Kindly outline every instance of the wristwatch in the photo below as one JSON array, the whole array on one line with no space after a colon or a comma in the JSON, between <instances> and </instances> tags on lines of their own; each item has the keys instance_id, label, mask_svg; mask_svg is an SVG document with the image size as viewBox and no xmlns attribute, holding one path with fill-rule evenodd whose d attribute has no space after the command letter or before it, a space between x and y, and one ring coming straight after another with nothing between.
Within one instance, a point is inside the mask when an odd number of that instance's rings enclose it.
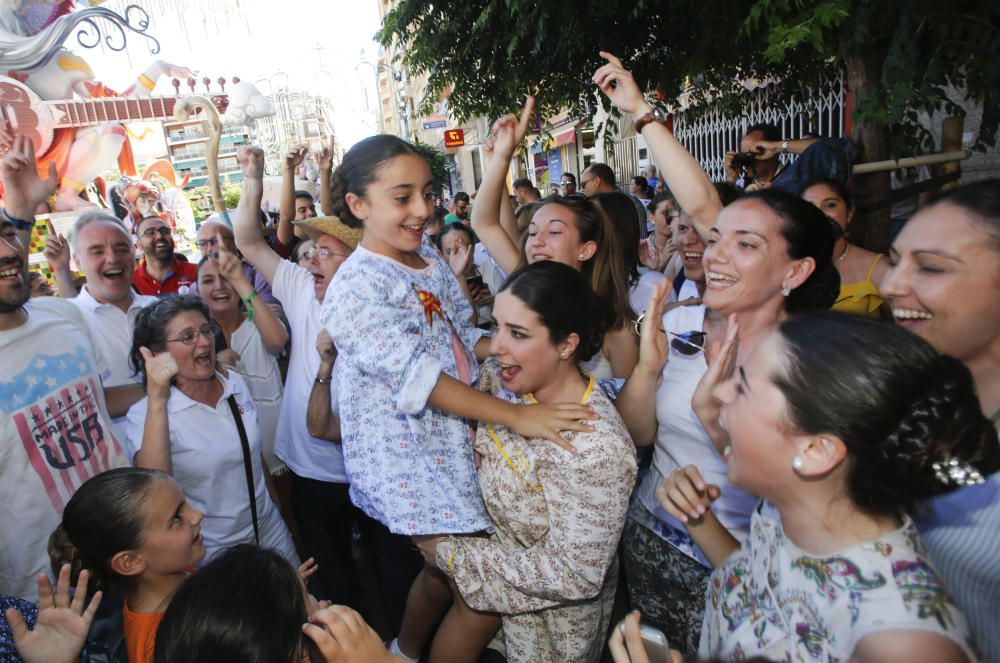
<instances>
[{"instance_id":1,"label":"wristwatch","mask_svg":"<svg viewBox=\"0 0 1000 663\"><path fill-rule=\"evenodd\" d=\"M8 214L7 209L0 209L0 220L12 224L18 231L32 231L35 221L33 218L29 221L14 218Z\"/></svg>"},{"instance_id":2,"label":"wristwatch","mask_svg":"<svg viewBox=\"0 0 1000 663\"><path fill-rule=\"evenodd\" d=\"M783 154L787 154L788 152L789 141L784 139L781 143L781 153Z\"/></svg>"},{"instance_id":3,"label":"wristwatch","mask_svg":"<svg viewBox=\"0 0 1000 663\"><path fill-rule=\"evenodd\" d=\"M661 110L655 107L654 109L635 120L634 125L635 132L639 135L645 126L653 122L665 123L667 119L666 114Z\"/></svg>"},{"instance_id":4,"label":"wristwatch","mask_svg":"<svg viewBox=\"0 0 1000 663\"><path fill-rule=\"evenodd\" d=\"M331 383L332 377L322 378L318 376L315 378L315 382L320 384L327 385Z\"/></svg>"}]
</instances>

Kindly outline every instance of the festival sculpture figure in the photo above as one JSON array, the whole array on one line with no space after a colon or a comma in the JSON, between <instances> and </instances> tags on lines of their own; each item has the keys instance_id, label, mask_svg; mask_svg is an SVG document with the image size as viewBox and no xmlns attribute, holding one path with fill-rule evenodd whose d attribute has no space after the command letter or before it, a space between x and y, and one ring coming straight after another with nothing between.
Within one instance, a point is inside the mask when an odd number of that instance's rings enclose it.
<instances>
[{"instance_id":1,"label":"festival sculpture figure","mask_svg":"<svg viewBox=\"0 0 1000 663\"><path fill-rule=\"evenodd\" d=\"M0 154L9 149L15 133L25 133L32 136L39 154L39 169L45 173L53 163L61 180L56 196L55 211L68 211L92 205L78 195L87 185L119 159L119 168L124 174L136 175L124 128L119 120L164 119L172 117L172 106L121 101L86 104L81 100L114 97L148 99L160 76L194 77L191 70L161 61L154 62L120 95L99 82L85 60L63 47L64 41L81 21L93 27L95 18L120 23L126 20L106 8L90 7L74 11L74 0L0 0L0 68L9 78L0 82ZM30 92L16 86L22 83Z\"/></svg>"}]
</instances>

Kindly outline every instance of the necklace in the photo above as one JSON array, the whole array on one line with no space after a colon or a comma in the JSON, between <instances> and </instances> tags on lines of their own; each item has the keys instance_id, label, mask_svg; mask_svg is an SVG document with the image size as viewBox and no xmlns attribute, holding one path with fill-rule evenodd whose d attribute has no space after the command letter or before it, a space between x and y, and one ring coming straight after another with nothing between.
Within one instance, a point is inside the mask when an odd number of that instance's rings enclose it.
<instances>
[{"instance_id":1,"label":"necklace","mask_svg":"<svg viewBox=\"0 0 1000 663\"><path fill-rule=\"evenodd\" d=\"M835 266L839 266L845 258L849 251L851 246L849 243L845 243L845 247L843 251L834 261Z\"/></svg>"}]
</instances>

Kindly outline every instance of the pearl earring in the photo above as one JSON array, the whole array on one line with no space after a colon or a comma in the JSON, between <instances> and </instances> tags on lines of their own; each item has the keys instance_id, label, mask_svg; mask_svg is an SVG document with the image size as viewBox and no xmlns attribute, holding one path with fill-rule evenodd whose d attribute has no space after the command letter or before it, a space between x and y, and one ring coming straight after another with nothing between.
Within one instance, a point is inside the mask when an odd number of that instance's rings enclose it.
<instances>
[{"instance_id":1,"label":"pearl earring","mask_svg":"<svg viewBox=\"0 0 1000 663\"><path fill-rule=\"evenodd\" d=\"M562 359L566 359L568 355L566 355L568 354L564 352L560 354L560 356Z\"/></svg>"},{"instance_id":2,"label":"pearl earring","mask_svg":"<svg viewBox=\"0 0 1000 663\"><path fill-rule=\"evenodd\" d=\"M802 458L797 455L793 460L792 465L793 469L797 471L801 471L804 467L804 462Z\"/></svg>"},{"instance_id":3,"label":"pearl earring","mask_svg":"<svg viewBox=\"0 0 1000 663\"><path fill-rule=\"evenodd\" d=\"M783 287L781 291L782 296L787 297L790 295L791 290L787 287Z\"/></svg>"}]
</instances>

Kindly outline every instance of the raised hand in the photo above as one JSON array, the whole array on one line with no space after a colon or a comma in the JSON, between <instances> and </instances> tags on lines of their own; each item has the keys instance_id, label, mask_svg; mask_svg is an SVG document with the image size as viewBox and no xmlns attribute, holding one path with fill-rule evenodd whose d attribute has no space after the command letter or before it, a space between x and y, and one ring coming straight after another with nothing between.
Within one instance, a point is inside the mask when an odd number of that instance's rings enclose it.
<instances>
[{"instance_id":1,"label":"raised hand","mask_svg":"<svg viewBox=\"0 0 1000 663\"><path fill-rule=\"evenodd\" d=\"M243 263L238 257L226 250L221 234L216 234L215 238L218 247L215 259L221 276L231 283L235 287L240 290L237 284L247 286L252 290L252 285L247 278L243 268Z\"/></svg>"},{"instance_id":2,"label":"raised hand","mask_svg":"<svg viewBox=\"0 0 1000 663\"><path fill-rule=\"evenodd\" d=\"M159 396L164 398L168 397L170 387L179 370L177 363L170 352L165 351L155 355L147 348L143 346L140 351L144 361L144 368L146 376L146 388L148 396Z\"/></svg>"},{"instance_id":3,"label":"raised hand","mask_svg":"<svg viewBox=\"0 0 1000 663\"><path fill-rule=\"evenodd\" d=\"M464 278L472 262L473 248L471 245L463 245L459 244L454 247L451 253L448 257L448 262L451 269L457 278Z\"/></svg>"},{"instance_id":4,"label":"raised hand","mask_svg":"<svg viewBox=\"0 0 1000 663\"><path fill-rule=\"evenodd\" d=\"M497 119L493 126L491 138L492 152L498 157L509 159L526 134L532 115L534 104L534 97L529 95L519 117L513 114L509 114Z\"/></svg>"},{"instance_id":5,"label":"raised hand","mask_svg":"<svg viewBox=\"0 0 1000 663\"><path fill-rule=\"evenodd\" d=\"M643 316L639 332L639 359L636 367L654 375L661 372L669 357L669 342L666 334L662 327L662 318L664 310L664 301L672 287L672 283L668 279L663 279L654 286L651 296L649 305Z\"/></svg>"},{"instance_id":6,"label":"raised hand","mask_svg":"<svg viewBox=\"0 0 1000 663\"><path fill-rule=\"evenodd\" d=\"M615 56L602 50L599 55L609 62L601 67L593 74L593 80L614 105L623 111L638 116L642 116L652 110L631 73L624 68L620 60Z\"/></svg>"},{"instance_id":7,"label":"raised hand","mask_svg":"<svg viewBox=\"0 0 1000 663\"><path fill-rule=\"evenodd\" d=\"M588 406L569 403L541 404L521 405L517 421L512 427L516 432L525 437L545 438L574 453L576 449L560 433L564 431L591 432L594 428L585 421L599 419L598 415Z\"/></svg>"},{"instance_id":8,"label":"raised hand","mask_svg":"<svg viewBox=\"0 0 1000 663\"><path fill-rule=\"evenodd\" d=\"M688 465L682 469L673 471L670 476L664 479L656 489L656 496L659 503L667 513L684 523L697 523L709 509L711 504L722 494L719 486L706 483L695 465Z\"/></svg>"},{"instance_id":9,"label":"raised hand","mask_svg":"<svg viewBox=\"0 0 1000 663\"><path fill-rule=\"evenodd\" d=\"M639 259L642 264L649 269L658 271L659 261L659 253L652 237L643 238L639 243Z\"/></svg>"},{"instance_id":10,"label":"raised hand","mask_svg":"<svg viewBox=\"0 0 1000 663\"><path fill-rule=\"evenodd\" d=\"M6 615L18 654L28 663L69 663L78 661L88 632L102 597L102 593L97 591L85 609L85 601L89 576L87 571L81 571L74 596L70 598L70 565L65 563L60 570L55 594L47 577L43 574L38 577L39 599L39 611L34 629L29 630L20 613L14 608L7 610Z\"/></svg>"},{"instance_id":11,"label":"raised hand","mask_svg":"<svg viewBox=\"0 0 1000 663\"><path fill-rule=\"evenodd\" d=\"M33 218L37 207L56 191L58 179L55 163L51 161L47 178L43 179L39 176L35 154L35 149L32 139L20 133L14 140L12 147L0 163L0 175L3 181L8 213L11 217L27 221Z\"/></svg>"},{"instance_id":12,"label":"raised hand","mask_svg":"<svg viewBox=\"0 0 1000 663\"><path fill-rule=\"evenodd\" d=\"M237 151L236 157L245 179L255 179L259 180L263 178L265 159L263 151L259 146L248 146Z\"/></svg>"},{"instance_id":13,"label":"raised hand","mask_svg":"<svg viewBox=\"0 0 1000 663\"><path fill-rule=\"evenodd\" d=\"M317 156L318 165L321 171L328 171L332 170L335 142L335 138L331 136L328 143L322 147Z\"/></svg>"},{"instance_id":14,"label":"raised hand","mask_svg":"<svg viewBox=\"0 0 1000 663\"><path fill-rule=\"evenodd\" d=\"M721 407L714 395L716 387L734 376L739 349L739 327L734 314L728 320L725 340L720 348L711 359L707 370L703 375L696 388L692 398L692 407L718 449L722 449L728 445L728 434L722 427L719 421Z\"/></svg>"},{"instance_id":15,"label":"raised hand","mask_svg":"<svg viewBox=\"0 0 1000 663\"><path fill-rule=\"evenodd\" d=\"M70 259L70 249L68 241L61 235L50 235L45 236L45 244L43 253L47 261L54 272L65 271L69 271Z\"/></svg>"},{"instance_id":16,"label":"raised hand","mask_svg":"<svg viewBox=\"0 0 1000 663\"><path fill-rule=\"evenodd\" d=\"M345 606L331 605L309 615L309 623L303 626L303 632L314 642L327 663L398 663L399 659L391 655L378 635L363 619L357 612Z\"/></svg>"},{"instance_id":17,"label":"raised hand","mask_svg":"<svg viewBox=\"0 0 1000 663\"><path fill-rule=\"evenodd\" d=\"M286 155L284 159L284 165L285 169L289 170L297 168L303 162L308 151L307 146L298 146L291 149Z\"/></svg>"}]
</instances>

